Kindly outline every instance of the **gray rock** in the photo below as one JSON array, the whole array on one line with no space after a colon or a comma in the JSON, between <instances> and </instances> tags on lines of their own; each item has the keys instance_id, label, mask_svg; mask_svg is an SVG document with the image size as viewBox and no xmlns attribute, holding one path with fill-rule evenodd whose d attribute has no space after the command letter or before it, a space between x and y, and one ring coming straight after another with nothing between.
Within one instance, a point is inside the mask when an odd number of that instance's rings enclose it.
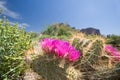
<instances>
[{"instance_id":1,"label":"gray rock","mask_svg":"<svg viewBox=\"0 0 120 80\"><path fill-rule=\"evenodd\" d=\"M84 28L86 29L81 29L80 31L88 35L90 34L101 35L100 30L99 29L91 28Z\"/></svg>"}]
</instances>

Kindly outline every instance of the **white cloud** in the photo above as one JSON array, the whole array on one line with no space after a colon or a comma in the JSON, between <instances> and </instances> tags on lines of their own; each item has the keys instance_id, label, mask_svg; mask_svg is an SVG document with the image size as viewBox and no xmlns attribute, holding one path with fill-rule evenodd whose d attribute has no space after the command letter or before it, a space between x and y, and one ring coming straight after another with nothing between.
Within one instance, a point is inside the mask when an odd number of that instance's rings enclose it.
<instances>
[{"instance_id":1,"label":"white cloud","mask_svg":"<svg viewBox=\"0 0 120 80\"><path fill-rule=\"evenodd\" d=\"M17 13L7 8L6 3L5 1L0 1L0 8L3 9L3 14L12 18L17 19L18 19L20 15Z\"/></svg>"},{"instance_id":2,"label":"white cloud","mask_svg":"<svg viewBox=\"0 0 120 80\"><path fill-rule=\"evenodd\" d=\"M26 26L24 27L29 27L29 24L25 23L19 23L18 26L21 27Z\"/></svg>"},{"instance_id":3,"label":"white cloud","mask_svg":"<svg viewBox=\"0 0 120 80\"><path fill-rule=\"evenodd\" d=\"M3 1L4 0L0 1L0 9L4 10L3 11L2 14L3 14L10 17L15 19L19 19L20 17L21 16L17 13L7 8L9 7L6 6L7 2L5 0ZM29 27L29 24L25 23L17 23L20 28L21 27ZM16 23L17 22L14 22L10 21L11 26L12 25L15 25Z\"/></svg>"},{"instance_id":4,"label":"white cloud","mask_svg":"<svg viewBox=\"0 0 120 80\"><path fill-rule=\"evenodd\" d=\"M18 24L18 27L29 27L29 24L25 23L17 23ZM11 25L15 25L16 23L16 22L10 22Z\"/></svg>"}]
</instances>

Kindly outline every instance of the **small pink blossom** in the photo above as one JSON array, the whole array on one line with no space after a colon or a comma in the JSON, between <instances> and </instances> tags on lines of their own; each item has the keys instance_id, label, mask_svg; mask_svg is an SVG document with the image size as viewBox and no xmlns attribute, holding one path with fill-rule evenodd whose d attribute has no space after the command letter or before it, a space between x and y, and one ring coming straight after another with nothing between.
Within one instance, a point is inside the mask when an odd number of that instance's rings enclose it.
<instances>
[{"instance_id":1,"label":"small pink blossom","mask_svg":"<svg viewBox=\"0 0 120 80\"><path fill-rule=\"evenodd\" d=\"M110 45L106 45L105 47L105 51L110 54L113 55L115 55L112 53L117 52L118 52L115 48Z\"/></svg>"},{"instance_id":2,"label":"small pink blossom","mask_svg":"<svg viewBox=\"0 0 120 80\"><path fill-rule=\"evenodd\" d=\"M117 49L110 45L106 45L104 48L105 52L113 58L114 60L119 61L120 61L120 54L118 50Z\"/></svg>"}]
</instances>

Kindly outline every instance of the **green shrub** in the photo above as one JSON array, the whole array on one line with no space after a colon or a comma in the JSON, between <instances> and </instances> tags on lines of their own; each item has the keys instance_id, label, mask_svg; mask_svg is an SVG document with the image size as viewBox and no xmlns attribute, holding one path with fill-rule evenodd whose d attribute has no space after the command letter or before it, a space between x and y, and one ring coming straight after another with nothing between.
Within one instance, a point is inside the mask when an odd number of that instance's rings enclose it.
<instances>
[{"instance_id":1,"label":"green shrub","mask_svg":"<svg viewBox=\"0 0 120 80\"><path fill-rule=\"evenodd\" d=\"M27 50L30 46L31 41L30 36L31 35L29 35L25 32L23 28L18 28L18 25L13 25L15 26L9 25L11 24L7 21L1 20L0 23L0 80L17 80L20 76L23 73L21 73L24 69L25 64L23 63L25 63L24 60L24 54L25 50Z\"/></svg>"},{"instance_id":2,"label":"green shrub","mask_svg":"<svg viewBox=\"0 0 120 80\"><path fill-rule=\"evenodd\" d=\"M55 31L53 27L52 26L48 26L48 27L43 33L43 34L48 35L54 36L55 35Z\"/></svg>"},{"instance_id":3,"label":"green shrub","mask_svg":"<svg viewBox=\"0 0 120 80\"><path fill-rule=\"evenodd\" d=\"M72 28L68 25L61 23L63 24L58 23L60 24L56 24L48 26L48 27L43 33L43 35L58 36L65 36L69 37L71 35L70 31L71 33Z\"/></svg>"},{"instance_id":4,"label":"green shrub","mask_svg":"<svg viewBox=\"0 0 120 80\"><path fill-rule=\"evenodd\" d=\"M39 34L35 32L28 32L31 36L32 39L37 38Z\"/></svg>"},{"instance_id":5,"label":"green shrub","mask_svg":"<svg viewBox=\"0 0 120 80\"><path fill-rule=\"evenodd\" d=\"M118 48L119 50L120 48L120 36L116 35L112 35L108 37L106 43L109 44L113 45L113 46Z\"/></svg>"},{"instance_id":6,"label":"green shrub","mask_svg":"<svg viewBox=\"0 0 120 80\"><path fill-rule=\"evenodd\" d=\"M64 28L60 28L58 31L57 37L58 36L63 36L61 35L70 36L70 33L66 30Z\"/></svg>"}]
</instances>

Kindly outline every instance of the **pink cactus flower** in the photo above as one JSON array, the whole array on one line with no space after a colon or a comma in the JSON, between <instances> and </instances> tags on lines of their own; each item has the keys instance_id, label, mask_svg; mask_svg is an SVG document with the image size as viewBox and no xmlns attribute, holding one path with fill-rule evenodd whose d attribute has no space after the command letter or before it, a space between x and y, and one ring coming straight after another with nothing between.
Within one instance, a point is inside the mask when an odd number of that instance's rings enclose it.
<instances>
[{"instance_id":1,"label":"pink cactus flower","mask_svg":"<svg viewBox=\"0 0 120 80\"><path fill-rule=\"evenodd\" d=\"M110 45L106 45L105 47L105 51L110 54L113 55L114 55L113 52L118 52L115 48Z\"/></svg>"},{"instance_id":2,"label":"pink cactus flower","mask_svg":"<svg viewBox=\"0 0 120 80\"><path fill-rule=\"evenodd\" d=\"M68 55L68 60L72 62L74 62L78 61L78 60L80 56L80 52L73 47L71 47Z\"/></svg>"},{"instance_id":3,"label":"pink cactus flower","mask_svg":"<svg viewBox=\"0 0 120 80\"><path fill-rule=\"evenodd\" d=\"M61 58L62 56L62 58L66 56L67 56L67 55L69 51L69 46L71 45L67 42L60 41L58 45L57 43L56 46L55 53L56 51L57 56Z\"/></svg>"},{"instance_id":4,"label":"pink cactus flower","mask_svg":"<svg viewBox=\"0 0 120 80\"><path fill-rule=\"evenodd\" d=\"M48 44L50 41L51 40L47 38L45 39L40 42L43 49L47 52L48 52Z\"/></svg>"},{"instance_id":5,"label":"pink cactus flower","mask_svg":"<svg viewBox=\"0 0 120 80\"><path fill-rule=\"evenodd\" d=\"M104 48L105 52L109 55L116 61L120 61L120 54L118 50L110 45L106 45Z\"/></svg>"},{"instance_id":6,"label":"pink cactus flower","mask_svg":"<svg viewBox=\"0 0 120 80\"><path fill-rule=\"evenodd\" d=\"M48 42L48 48L50 52L55 52L56 44L60 43L59 42L59 40L54 40L52 38L50 42Z\"/></svg>"},{"instance_id":7,"label":"pink cactus flower","mask_svg":"<svg viewBox=\"0 0 120 80\"><path fill-rule=\"evenodd\" d=\"M120 61L120 53L118 52L114 52L115 56L113 56L114 60L116 61Z\"/></svg>"},{"instance_id":8,"label":"pink cactus flower","mask_svg":"<svg viewBox=\"0 0 120 80\"><path fill-rule=\"evenodd\" d=\"M76 62L80 57L81 52L80 54L79 51L78 51L73 47L71 46L69 42L64 41L56 39L52 39L46 38L42 40L41 43L42 47L45 51L47 53L53 53L60 58L66 58L70 61L72 62Z\"/></svg>"}]
</instances>

